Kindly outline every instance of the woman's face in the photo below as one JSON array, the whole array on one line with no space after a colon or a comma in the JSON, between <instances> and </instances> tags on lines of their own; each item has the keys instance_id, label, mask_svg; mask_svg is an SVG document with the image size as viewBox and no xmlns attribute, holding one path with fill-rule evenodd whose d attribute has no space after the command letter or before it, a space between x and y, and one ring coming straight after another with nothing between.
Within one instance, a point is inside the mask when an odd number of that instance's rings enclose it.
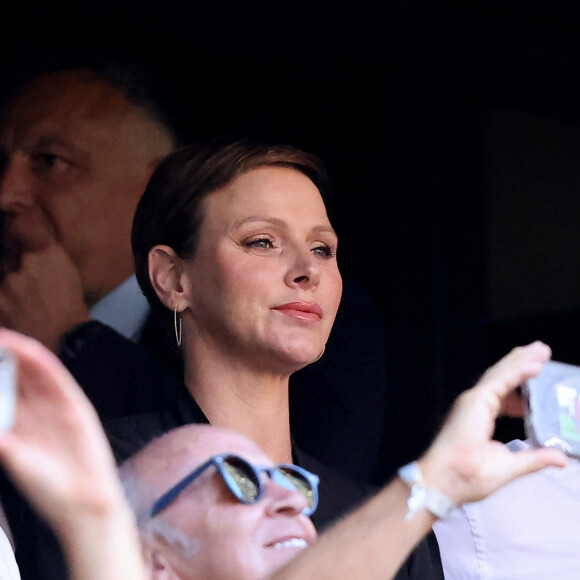
<instances>
[{"instance_id":1,"label":"woman's face","mask_svg":"<svg viewBox=\"0 0 580 580\"><path fill-rule=\"evenodd\" d=\"M197 343L202 340L211 352L217 349L242 361L266 366L284 359L291 372L316 359L327 341L341 297L342 283L336 260L337 237L329 221L321 195L313 182L301 173L289 168L273 167L260 167L239 176L224 187L210 194L203 203L199 246L194 257L184 263L184 272L187 283L190 311L185 313L187 325L192 314L190 327Z\"/></svg>"}]
</instances>

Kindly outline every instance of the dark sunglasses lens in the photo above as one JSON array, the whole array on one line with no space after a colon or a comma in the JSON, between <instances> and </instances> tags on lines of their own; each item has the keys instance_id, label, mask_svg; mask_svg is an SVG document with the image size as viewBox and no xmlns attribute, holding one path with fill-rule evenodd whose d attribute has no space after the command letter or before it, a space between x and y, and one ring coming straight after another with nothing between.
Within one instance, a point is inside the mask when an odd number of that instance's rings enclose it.
<instances>
[{"instance_id":1,"label":"dark sunglasses lens","mask_svg":"<svg viewBox=\"0 0 580 580\"><path fill-rule=\"evenodd\" d=\"M229 488L236 497L243 502L250 504L255 502L259 497L260 484L253 469L249 465L248 463L239 458L231 456L225 459L223 465L225 472L226 482Z\"/></svg>"},{"instance_id":2,"label":"dark sunglasses lens","mask_svg":"<svg viewBox=\"0 0 580 580\"><path fill-rule=\"evenodd\" d=\"M300 492L307 500L308 508L312 508L314 504L315 498L311 483L306 478L306 477L296 470L289 467L280 467L278 470L291 484L293 488Z\"/></svg>"}]
</instances>

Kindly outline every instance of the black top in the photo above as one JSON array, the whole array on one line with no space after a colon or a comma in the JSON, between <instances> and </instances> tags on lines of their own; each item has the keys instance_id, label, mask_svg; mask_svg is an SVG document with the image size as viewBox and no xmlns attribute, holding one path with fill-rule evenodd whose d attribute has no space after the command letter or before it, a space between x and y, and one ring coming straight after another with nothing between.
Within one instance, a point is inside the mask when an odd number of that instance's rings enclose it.
<instances>
[{"instance_id":1,"label":"black top","mask_svg":"<svg viewBox=\"0 0 580 580\"><path fill-rule=\"evenodd\" d=\"M128 458L153 439L174 428L193 423L209 423L203 412L184 386L177 394L173 405L160 412L130 416L106 422L105 426L107 435L118 463ZM297 446L293 444L293 459L295 463L318 475L320 479L319 490L319 505L311 520L319 532L355 508L378 489L368 484L360 483L341 474L301 451ZM433 533L418 545L397 575L395 580L427 580L434 579L443 580L443 574L439 551L435 537Z\"/></svg>"},{"instance_id":2,"label":"black top","mask_svg":"<svg viewBox=\"0 0 580 580\"><path fill-rule=\"evenodd\" d=\"M105 422L105 429L113 450L116 460L120 463L135 453L152 440L174 428L189 424L209 423L203 412L184 386L176 397L173 405L160 412L130 416ZM336 518L355 506L376 490L373 486L351 480L303 453L294 444L293 449L293 462L317 474L320 478L319 489L319 505L312 519L317 529L321 529L327 526Z\"/></svg>"}]
</instances>

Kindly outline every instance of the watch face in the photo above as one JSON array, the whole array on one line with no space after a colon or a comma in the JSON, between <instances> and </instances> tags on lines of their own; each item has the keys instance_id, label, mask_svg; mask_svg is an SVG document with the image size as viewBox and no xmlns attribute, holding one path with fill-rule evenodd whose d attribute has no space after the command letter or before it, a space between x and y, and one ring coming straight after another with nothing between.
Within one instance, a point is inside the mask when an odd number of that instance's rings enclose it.
<instances>
[{"instance_id":1,"label":"watch face","mask_svg":"<svg viewBox=\"0 0 580 580\"><path fill-rule=\"evenodd\" d=\"M526 433L531 442L537 446L555 447L560 449L570 456L580 457L580 367L555 361L549 361L544 367L540 375L527 381L523 391L526 401L525 423Z\"/></svg>"}]
</instances>

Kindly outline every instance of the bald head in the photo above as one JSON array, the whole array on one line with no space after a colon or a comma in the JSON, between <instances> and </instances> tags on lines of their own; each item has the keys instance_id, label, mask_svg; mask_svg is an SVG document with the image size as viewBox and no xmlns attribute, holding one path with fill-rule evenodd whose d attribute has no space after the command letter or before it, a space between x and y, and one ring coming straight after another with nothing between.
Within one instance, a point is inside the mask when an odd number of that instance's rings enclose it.
<instances>
[{"instance_id":1,"label":"bald head","mask_svg":"<svg viewBox=\"0 0 580 580\"><path fill-rule=\"evenodd\" d=\"M169 570L178 578L185 580L236 578L246 580L259 580L268 576L312 542L316 535L312 522L302 513L306 506L305 498L296 490L278 485L263 475L263 496L255 504L245 505L236 500L214 466L210 466L191 482L163 511L141 524L141 531L145 552L152 578L160 577ZM237 455L255 466L271 466L272 462L254 442L231 430L205 425L188 425L173 430L152 442L120 466L120 474L133 508L138 516L150 507L152 503L177 483L213 456L224 453Z\"/></svg>"},{"instance_id":2,"label":"bald head","mask_svg":"<svg viewBox=\"0 0 580 580\"><path fill-rule=\"evenodd\" d=\"M140 513L145 509L160 495L195 468L214 455L225 453L237 454L263 465L268 465L272 463L257 444L244 436L230 429L201 424L191 424L176 428L154 440L120 466L119 472L123 481L139 482L139 489L136 494L132 491L129 498L132 506L136 513Z\"/></svg>"}]
</instances>

